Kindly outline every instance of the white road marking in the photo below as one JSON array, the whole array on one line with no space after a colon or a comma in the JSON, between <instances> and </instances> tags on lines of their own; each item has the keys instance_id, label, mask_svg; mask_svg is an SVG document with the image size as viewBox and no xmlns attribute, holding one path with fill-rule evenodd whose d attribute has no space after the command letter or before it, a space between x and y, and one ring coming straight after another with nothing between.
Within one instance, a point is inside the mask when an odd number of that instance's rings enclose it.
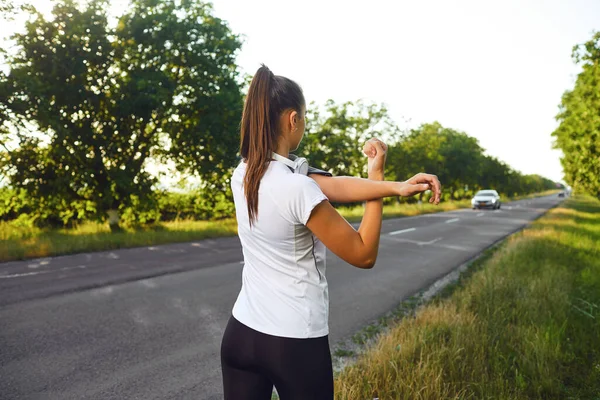
<instances>
[{"instance_id":1,"label":"white road marking","mask_svg":"<svg viewBox=\"0 0 600 400\"><path fill-rule=\"evenodd\" d=\"M393 238L388 239L391 240L395 242L401 242L415 244L420 246L431 245L432 245L438 242L444 238L440 237L437 238L430 241L422 241L407 239L397 238Z\"/></svg>"},{"instance_id":2,"label":"white road marking","mask_svg":"<svg viewBox=\"0 0 600 400\"><path fill-rule=\"evenodd\" d=\"M93 289L90 292L94 297L111 295L115 290L113 286L108 286L104 287L101 287Z\"/></svg>"},{"instance_id":3,"label":"white road marking","mask_svg":"<svg viewBox=\"0 0 600 400\"><path fill-rule=\"evenodd\" d=\"M453 250L455 250L467 252L474 251L472 250L474 249L465 247L453 245L438 245L441 247Z\"/></svg>"},{"instance_id":4,"label":"white road marking","mask_svg":"<svg viewBox=\"0 0 600 400\"><path fill-rule=\"evenodd\" d=\"M447 220L446 223L451 223L456 222L460 220L459 218L455 218L453 219Z\"/></svg>"},{"instance_id":5,"label":"white road marking","mask_svg":"<svg viewBox=\"0 0 600 400\"><path fill-rule=\"evenodd\" d=\"M153 288L157 287L157 284L153 281L150 279L146 279L139 281L141 285L142 285L149 288Z\"/></svg>"},{"instance_id":6,"label":"white road marking","mask_svg":"<svg viewBox=\"0 0 600 400\"><path fill-rule=\"evenodd\" d=\"M88 266L82 265L77 265L79 266L71 267L66 267L55 270L44 270L32 272L7 275L0 275L0 279L5 279L16 278L35 275L51 273L69 270L76 269L83 269L87 267Z\"/></svg>"},{"instance_id":7,"label":"white road marking","mask_svg":"<svg viewBox=\"0 0 600 400\"><path fill-rule=\"evenodd\" d=\"M428 242L422 242L418 243L420 246L425 245L431 245L443 239L444 238L441 237L437 238Z\"/></svg>"},{"instance_id":8,"label":"white road marking","mask_svg":"<svg viewBox=\"0 0 600 400\"><path fill-rule=\"evenodd\" d=\"M164 252L164 254L175 254L186 253L186 250L182 249L166 249Z\"/></svg>"},{"instance_id":9,"label":"white road marking","mask_svg":"<svg viewBox=\"0 0 600 400\"><path fill-rule=\"evenodd\" d=\"M36 272L33 272L16 274L8 275L0 275L0 279L5 279L22 277L27 276L35 275L52 272L53 271L40 271Z\"/></svg>"},{"instance_id":10,"label":"white road marking","mask_svg":"<svg viewBox=\"0 0 600 400\"><path fill-rule=\"evenodd\" d=\"M409 243L421 246L430 244L435 247L446 248L446 249L462 251L467 252L471 252L476 249L459 246L453 245L440 244L435 243L443 238L436 239L431 242L422 242L414 240L407 239L401 238L388 239L396 242Z\"/></svg>"},{"instance_id":11,"label":"white road marking","mask_svg":"<svg viewBox=\"0 0 600 400\"><path fill-rule=\"evenodd\" d=\"M397 235L403 233L414 231L417 229L415 228L409 228L407 229L401 230L390 232L389 235Z\"/></svg>"},{"instance_id":12,"label":"white road marking","mask_svg":"<svg viewBox=\"0 0 600 400\"><path fill-rule=\"evenodd\" d=\"M484 215L484 213L481 213L477 214L477 217L480 217Z\"/></svg>"}]
</instances>

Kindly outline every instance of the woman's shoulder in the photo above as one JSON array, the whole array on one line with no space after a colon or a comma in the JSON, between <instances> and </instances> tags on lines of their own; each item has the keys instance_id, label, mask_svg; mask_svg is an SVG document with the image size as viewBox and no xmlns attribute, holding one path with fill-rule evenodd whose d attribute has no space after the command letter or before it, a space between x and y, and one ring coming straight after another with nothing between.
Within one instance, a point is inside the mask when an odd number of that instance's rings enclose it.
<instances>
[{"instance_id":1,"label":"woman's shoulder","mask_svg":"<svg viewBox=\"0 0 600 400\"><path fill-rule=\"evenodd\" d=\"M246 168L244 163L242 162L240 162L233 171L232 176L232 181L243 179L243 177L245 173Z\"/></svg>"},{"instance_id":2,"label":"woman's shoulder","mask_svg":"<svg viewBox=\"0 0 600 400\"><path fill-rule=\"evenodd\" d=\"M293 203L302 202L309 198L319 197L323 195L321 190L317 183L311 178L301 174L290 173L279 177L281 179L271 180L267 186L271 196L275 198L279 199L280 204Z\"/></svg>"},{"instance_id":3,"label":"woman's shoulder","mask_svg":"<svg viewBox=\"0 0 600 400\"><path fill-rule=\"evenodd\" d=\"M279 185L287 188L292 191L299 190L308 186L312 186L317 183L311 178L307 176L298 173L294 173L290 171L290 173L285 173L280 175L278 181Z\"/></svg>"}]
</instances>

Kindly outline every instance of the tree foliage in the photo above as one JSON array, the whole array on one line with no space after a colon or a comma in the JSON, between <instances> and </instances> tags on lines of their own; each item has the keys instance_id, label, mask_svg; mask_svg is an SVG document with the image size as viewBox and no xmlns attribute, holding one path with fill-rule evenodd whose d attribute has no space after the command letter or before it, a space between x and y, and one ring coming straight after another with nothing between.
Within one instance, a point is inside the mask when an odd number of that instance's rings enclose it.
<instances>
[{"instance_id":1,"label":"tree foliage","mask_svg":"<svg viewBox=\"0 0 600 400\"><path fill-rule=\"evenodd\" d=\"M448 198L458 199L470 195L474 190L491 188L507 195L523 194L556 188L554 181L536 176L523 175L513 170L509 166L493 157L486 155L478 140L462 132L449 128L444 127L438 122L423 124L419 127L411 130L390 147L388 162L388 175L390 179L399 180L404 180L418 172L427 172L436 174L446 189Z\"/></svg>"},{"instance_id":2,"label":"tree foliage","mask_svg":"<svg viewBox=\"0 0 600 400\"><path fill-rule=\"evenodd\" d=\"M10 73L0 77L0 95L3 99L0 110L2 143L5 149L4 171L13 187L24 189L34 197L41 199L59 198L61 202L93 202L101 217L108 209L123 209L136 201L145 201L151 197L155 180L145 166L151 157L175 161L178 170L199 176L206 185L221 186L235 158L235 148L242 101L235 57L241 43L224 22L212 15L210 4L192 0L134 0L115 28L108 25L107 0L91 0L84 9L72 0L61 0L56 3L51 21L33 9L25 33L15 35L18 53L9 57Z\"/></svg>"},{"instance_id":3,"label":"tree foliage","mask_svg":"<svg viewBox=\"0 0 600 400\"><path fill-rule=\"evenodd\" d=\"M399 130L391 119L385 106L361 101L337 104L332 100L328 100L322 108L313 103L308 107L307 114L306 133L297 153L308 158L312 166L330 171L335 175L362 176L366 171L366 160L362 152L362 146L370 137L377 136L389 142L396 140L399 135Z\"/></svg>"},{"instance_id":4,"label":"tree foliage","mask_svg":"<svg viewBox=\"0 0 600 400\"><path fill-rule=\"evenodd\" d=\"M600 32L596 32L588 42L574 47L572 56L575 63L582 63L582 71L578 76L573 89L564 93L557 118L560 123L559 127L551 134L555 137L555 147L561 149L564 155L561 160L565 176L565 181L576 190L588 193L600 198Z\"/></svg>"}]
</instances>

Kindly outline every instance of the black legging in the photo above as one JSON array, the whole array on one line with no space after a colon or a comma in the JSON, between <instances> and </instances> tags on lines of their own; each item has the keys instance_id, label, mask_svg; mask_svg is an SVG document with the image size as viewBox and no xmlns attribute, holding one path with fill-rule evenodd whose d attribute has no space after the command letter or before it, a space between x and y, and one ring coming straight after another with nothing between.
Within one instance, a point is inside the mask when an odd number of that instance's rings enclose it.
<instances>
[{"instance_id":1,"label":"black legging","mask_svg":"<svg viewBox=\"0 0 600 400\"><path fill-rule=\"evenodd\" d=\"M248 327L231 317L226 328L221 345L221 359L225 400L270 400L274 385L281 400L333 400L333 377L331 356L329 347L328 336L305 339L287 338L268 335L254 330Z\"/></svg>"}]
</instances>

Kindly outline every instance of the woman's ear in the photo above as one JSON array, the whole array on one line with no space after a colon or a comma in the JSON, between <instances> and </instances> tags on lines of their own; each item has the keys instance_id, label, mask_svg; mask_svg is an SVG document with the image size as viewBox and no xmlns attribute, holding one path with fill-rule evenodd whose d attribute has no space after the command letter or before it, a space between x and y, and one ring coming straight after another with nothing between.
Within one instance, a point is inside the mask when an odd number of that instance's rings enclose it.
<instances>
[{"instance_id":1,"label":"woman's ear","mask_svg":"<svg viewBox=\"0 0 600 400\"><path fill-rule=\"evenodd\" d=\"M289 115L290 128L291 132L295 132L298 128L298 123L299 117L298 113L294 110L292 110Z\"/></svg>"}]
</instances>

